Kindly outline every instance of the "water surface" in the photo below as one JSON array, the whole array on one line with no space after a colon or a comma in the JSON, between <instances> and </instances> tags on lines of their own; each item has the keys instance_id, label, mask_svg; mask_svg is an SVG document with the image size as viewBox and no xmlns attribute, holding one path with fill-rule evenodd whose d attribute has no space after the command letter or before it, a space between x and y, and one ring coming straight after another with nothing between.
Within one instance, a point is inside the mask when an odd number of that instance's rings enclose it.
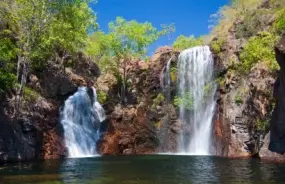
<instances>
[{"instance_id":1,"label":"water surface","mask_svg":"<svg viewBox=\"0 0 285 184\"><path fill-rule=\"evenodd\" d=\"M214 183L231 184L242 183L246 184L285 183L285 165L272 163L264 163L257 159L232 159L213 157L156 155L154 156L132 156L110 157L102 157L75 159L56 160L8 164L0 166L0 183L3 184L93 184L199 184Z\"/></svg>"}]
</instances>

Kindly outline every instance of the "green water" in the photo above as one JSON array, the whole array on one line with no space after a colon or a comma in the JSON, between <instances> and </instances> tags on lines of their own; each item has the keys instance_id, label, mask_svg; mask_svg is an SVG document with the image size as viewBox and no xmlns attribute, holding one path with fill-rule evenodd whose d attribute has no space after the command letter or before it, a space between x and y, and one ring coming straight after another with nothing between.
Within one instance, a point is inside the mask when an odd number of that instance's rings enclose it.
<instances>
[{"instance_id":1,"label":"green water","mask_svg":"<svg viewBox=\"0 0 285 184\"><path fill-rule=\"evenodd\" d=\"M200 184L213 183L232 184L238 183L251 184L276 183L285 184L285 165L279 164L262 162L257 159L232 159L213 157L176 156L156 155L158 156L139 156L103 157L76 159L72 159L45 161L8 164L0 166L0 183L3 184L93 184Z\"/></svg>"}]
</instances>

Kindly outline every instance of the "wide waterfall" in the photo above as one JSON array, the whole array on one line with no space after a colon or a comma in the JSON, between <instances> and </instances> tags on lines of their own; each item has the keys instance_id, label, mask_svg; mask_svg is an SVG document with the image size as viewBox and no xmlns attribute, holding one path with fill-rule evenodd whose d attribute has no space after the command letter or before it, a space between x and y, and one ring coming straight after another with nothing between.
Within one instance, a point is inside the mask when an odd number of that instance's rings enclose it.
<instances>
[{"instance_id":1,"label":"wide waterfall","mask_svg":"<svg viewBox=\"0 0 285 184\"><path fill-rule=\"evenodd\" d=\"M212 54L208 46L200 46L185 50L180 54L178 64L178 92L177 96L179 104L179 119L182 124L182 131L180 135L179 154L200 155L207 155L211 154L211 146L212 124L215 107L215 101L214 97L215 89L215 84L213 80L213 59Z\"/></svg>"},{"instance_id":2,"label":"wide waterfall","mask_svg":"<svg viewBox=\"0 0 285 184\"><path fill-rule=\"evenodd\" d=\"M92 156L96 155L96 142L99 137L99 131L100 123L105 119L105 115L104 110L97 100L96 88L79 87L76 93L65 101L64 108L61 112L61 121L64 130L65 144L68 150L69 157L85 157Z\"/></svg>"}]
</instances>

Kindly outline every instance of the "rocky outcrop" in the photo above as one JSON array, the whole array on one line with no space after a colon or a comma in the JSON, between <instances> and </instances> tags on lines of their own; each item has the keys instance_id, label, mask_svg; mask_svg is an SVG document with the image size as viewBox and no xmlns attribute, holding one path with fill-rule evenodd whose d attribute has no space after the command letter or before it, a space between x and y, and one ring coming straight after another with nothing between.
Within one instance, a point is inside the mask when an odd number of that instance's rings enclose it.
<instances>
[{"instance_id":1,"label":"rocky outcrop","mask_svg":"<svg viewBox=\"0 0 285 184\"><path fill-rule=\"evenodd\" d=\"M271 129L269 150L280 154L284 154L285 152L285 99L285 95L284 97L285 91L285 36L283 36L283 37L279 43L277 44L275 49L276 53L276 57L277 61L280 66L280 72L274 88L274 96L276 100L276 105L273 114L271 122L270 131ZM284 158L285 160L285 155Z\"/></svg>"},{"instance_id":2,"label":"rocky outcrop","mask_svg":"<svg viewBox=\"0 0 285 184\"><path fill-rule=\"evenodd\" d=\"M99 149L102 154L110 155L127 154L144 154L153 153L161 151L175 151L176 140L179 130L179 122L178 124L175 108L169 102L164 95L163 85L161 85L162 81L163 73L170 58L172 58L174 65L177 60L178 52L174 52L170 47L164 47L158 49L153 57L148 62L137 60L135 60L129 63L127 69L127 81L128 85L127 92L127 105L120 105L120 101L118 95L120 87L114 83L115 80L109 74L105 74L98 79L95 85L99 91L104 91L109 97L104 107L105 107L108 118L106 132L103 134L99 144Z\"/></svg>"},{"instance_id":3,"label":"rocky outcrop","mask_svg":"<svg viewBox=\"0 0 285 184\"><path fill-rule=\"evenodd\" d=\"M6 97L5 101L2 101L1 108L1 113L0 115L1 119L0 124L3 129L1 127L0 136L0 153L1 151L0 161L9 161L13 160L18 161L40 158L48 159L53 158L59 158L65 155L65 151L63 142L62 131L59 121L59 109L56 103L45 99L36 93L35 96L29 96L32 94L26 94L21 111L17 119L13 118L13 114L14 96Z\"/></svg>"},{"instance_id":4,"label":"rocky outcrop","mask_svg":"<svg viewBox=\"0 0 285 184\"><path fill-rule=\"evenodd\" d=\"M247 37L239 35L240 28L244 27L244 22L238 19L229 31L229 33L221 45L220 53L215 53L215 65L220 84L217 94L218 98L217 112L215 117L214 126L214 131L216 146L216 154L219 155L233 157L248 157L257 156L263 159L270 160L282 160L282 155L275 154L274 152L283 154L285 149L284 139L283 114L285 107L282 103L284 91L282 82L285 75L283 71L285 67L284 44L285 44L284 37L276 47L276 57L281 69L277 80L277 72L269 69L265 62L255 63L249 72L241 68L240 55L247 40L251 35ZM264 22L267 26L261 26L259 31L263 31L268 30L268 26L274 19L271 13ZM264 2L263 8L269 8ZM217 41L214 38L213 42ZM243 32L247 33L245 29Z\"/></svg>"},{"instance_id":5,"label":"rocky outcrop","mask_svg":"<svg viewBox=\"0 0 285 184\"><path fill-rule=\"evenodd\" d=\"M55 62L49 62L48 65L41 74L31 73L27 80L27 85L24 94L19 114L15 114L14 106L15 102L15 91L11 90L5 96L1 96L0 109L0 163L6 161L20 161L34 159L56 159L61 157L65 157L67 153L64 145L63 134L63 130L60 123L59 114L60 108L67 97L76 91L78 86L91 86L100 73L95 63L79 55L73 59L73 64L72 68L65 68ZM74 61L79 61L82 63L78 64ZM81 65L76 67L75 65Z\"/></svg>"},{"instance_id":6,"label":"rocky outcrop","mask_svg":"<svg viewBox=\"0 0 285 184\"><path fill-rule=\"evenodd\" d=\"M239 157L250 156L258 154L262 142L260 139L264 132L269 128L265 127L265 123L270 117L272 110L272 94L274 81L274 77L264 64L260 63L253 68L247 75L242 77L238 74L233 72L227 74L225 82L220 90L221 94L219 102L219 112L220 114L218 119L216 125L221 130L215 130L221 132L218 136L218 140L223 141L222 145L218 141L218 154L227 155L231 157ZM224 151L219 150L224 148Z\"/></svg>"}]
</instances>

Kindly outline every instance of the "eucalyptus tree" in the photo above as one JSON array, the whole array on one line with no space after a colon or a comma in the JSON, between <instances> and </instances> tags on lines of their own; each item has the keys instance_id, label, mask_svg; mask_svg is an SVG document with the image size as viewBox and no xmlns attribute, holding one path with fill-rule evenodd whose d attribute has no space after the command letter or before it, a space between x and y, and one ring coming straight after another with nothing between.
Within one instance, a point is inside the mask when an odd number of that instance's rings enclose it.
<instances>
[{"instance_id":1,"label":"eucalyptus tree","mask_svg":"<svg viewBox=\"0 0 285 184\"><path fill-rule=\"evenodd\" d=\"M125 102L126 85L127 77L127 65L135 59L146 55L148 47L149 46L156 41L161 37L174 31L175 29L173 25L163 25L161 30L159 30L152 25L152 24L148 22L140 23L134 20L128 21L121 17L117 17L116 20L109 23L109 31L106 35L102 32L97 32L90 37L88 49L87 50L88 54L100 60L102 69L111 67L116 74L120 74L119 76L122 80L122 89L121 94L122 102ZM118 72L121 70L123 72Z\"/></svg>"},{"instance_id":2,"label":"eucalyptus tree","mask_svg":"<svg viewBox=\"0 0 285 184\"><path fill-rule=\"evenodd\" d=\"M24 90L28 73L31 67L36 67L43 66L48 58L55 52L59 52L63 60L68 52L72 53L84 48L89 31L96 28L96 17L88 4L93 2L86 0L65 0L61 1L53 0L2 0L0 7L0 15L7 23L7 29L15 35L17 51L17 78L19 81L19 86L17 89L17 95L15 105L15 115L19 111L19 107Z\"/></svg>"}]
</instances>

